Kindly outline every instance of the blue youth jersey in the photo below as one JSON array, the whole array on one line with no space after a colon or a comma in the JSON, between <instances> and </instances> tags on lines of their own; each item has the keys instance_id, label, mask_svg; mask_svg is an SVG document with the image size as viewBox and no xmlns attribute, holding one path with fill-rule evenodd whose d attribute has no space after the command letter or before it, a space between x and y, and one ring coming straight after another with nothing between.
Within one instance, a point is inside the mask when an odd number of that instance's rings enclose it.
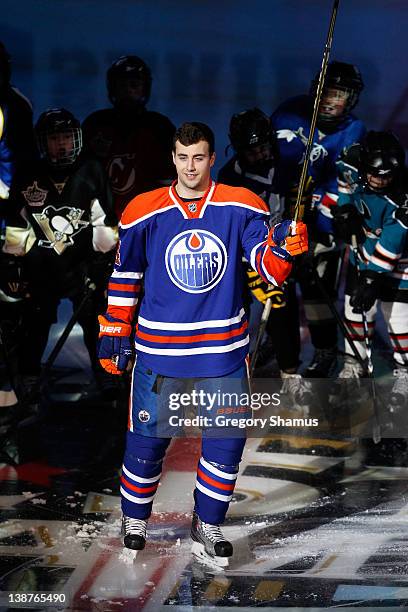
<instances>
[{"instance_id":1,"label":"blue youth jersey","mask_svg":"<svg viewBox=\"0 0 408 612\"><path fill-rule=\"evenodd\" d=\"M310 157L309 174L312 178L314 183L313 198L319 212L318 227L321 231L332 232L332 216L329 208L335 204L337 197L337 181L336 162L344 148L361 141L366 131L364 124L350 113L330 133L326 133L316 128ZM288 189L299 182L307 140L309 135L313 110L313 99L307 95L302 95L290 99L281 104L271 116L272 125L276 132L280 158L280 180Z\"/></svg>"}]
</instances>

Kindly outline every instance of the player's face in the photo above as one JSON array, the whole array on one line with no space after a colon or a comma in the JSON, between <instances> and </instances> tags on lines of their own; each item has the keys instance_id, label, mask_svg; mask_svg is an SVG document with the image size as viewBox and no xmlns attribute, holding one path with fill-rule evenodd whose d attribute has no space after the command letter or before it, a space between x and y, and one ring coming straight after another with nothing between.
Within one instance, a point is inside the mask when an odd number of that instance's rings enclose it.
<instances>
[{"instance_id":1,"label":"player's face","mask_svg":"<svg viewBox=\"0 0 408 612\"><path fill-rule=\"evenodd\" d=\"M69 132L65 132L48 134L47 139L47 146L49 158L54 161L66 159L72 156L74 149L74 136L72 132L68 131Z\"/></svg>"},{"instance_id":2,"label":"player's face","mask_svg":"<svg viewBox=\"0 0 408 612\"><path fill-rule=\"evenodd\" d=\"M271 145L268 143L246 149L243 153L243 155L246 167L250 168L259 169L257 168L264 169L262 168L269 169L273 164L273 154Z\"/></svg>"},{"instance_id":3,"label":"player's face","mask_svg":"<svg viewBox=\"0 0 408 612\"><path fill-rule=\"evenodd\" d=\"M173 161L176 167L178 178L178 194L183 197L189 197L195 194L196 197L204 193L207 189L209 185L211 168L214 164L215 160L215 153L210 155L208 142L203 141L187 146L183 145L177 140L175 150L173 153Z\"/></svg>"},{"instance_id":4,"label":"player's face","mask_svg":"<svg viewBox=\"0 0 408 612\"><path fill-rule=\"evenodd\" d=\"M115 96L116 102L140 102L144 98L145 94L145 84L143 80L130 77L125 78L117 78L115 85Z\"/></svg>"},{"instance_id":5,"label":"player's face","mask_svg":"<svg viewBox=\"0 0 408 612\"><path fill-rule=\"evenodd\" d=\"M367 183L370 188L374 191L382 191L392 183L393 177L391 173L387 176L381 176L370 174L366 175L367 179Z\"/></svg>"},{"instance_id":6,"label":"player's face","mask_svg":"<svg viewBox=\"0 0 408 612\"><path fill-rule=\"evenodd\" d=\"M338 117L342 115L345 111L349 94L347 91L333 88L324 89L319 107L319 115L329 117Z\"/></svg>"}]
</instances>

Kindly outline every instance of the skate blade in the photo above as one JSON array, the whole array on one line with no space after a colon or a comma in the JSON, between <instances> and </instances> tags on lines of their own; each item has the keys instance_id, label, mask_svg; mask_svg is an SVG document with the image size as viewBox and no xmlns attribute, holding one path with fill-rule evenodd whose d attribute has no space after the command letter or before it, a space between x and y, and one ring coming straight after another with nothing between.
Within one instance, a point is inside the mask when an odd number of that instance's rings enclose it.
<instances>
[{"instance_id":1,"label":"skate blade","mask_svg":"<svg viewBox=\"0 0 408 612\"><path fill-rule=\"evenodd\" d=\"M140 551L136 550L129 549L125 547L124 547L121 552L118 558L127 565L132 565L136 560L137 556Z\"/></svg>"},{"instance_id":2,"label":"skate blade","mask_svg":"<svg viewBox=\"0 0 408 612\"><path fill-rule=\"evenodd\" d=\"M191 551L194 557L199 561L212 569L221 570L229 567L229 557L223 557L215 556L213 557L206 552L204 545L198 542L193 542Z\"/></svg>"}]
</instances>

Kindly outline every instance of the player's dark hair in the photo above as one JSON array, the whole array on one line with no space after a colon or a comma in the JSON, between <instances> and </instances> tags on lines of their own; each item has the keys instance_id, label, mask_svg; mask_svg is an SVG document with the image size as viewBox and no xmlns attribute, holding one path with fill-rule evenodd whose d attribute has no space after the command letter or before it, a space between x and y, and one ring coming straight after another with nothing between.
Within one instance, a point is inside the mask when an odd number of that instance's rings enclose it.
<instances>
[{"instance_id":1,"label":"player's dark hair","mask_svg":"<svg viewBox=\"0 0 408 612\"><path fill-rule=\"evenodd\" d=\"M173 152L176 148L176 142L179 141L182 145L187 146L203 141L207 142L209 146L209 154L212 155L215 149L215 139L213 131L206 124L199 122L184 122L176 131L173 140Z\"/></svg>"}]
</instances>

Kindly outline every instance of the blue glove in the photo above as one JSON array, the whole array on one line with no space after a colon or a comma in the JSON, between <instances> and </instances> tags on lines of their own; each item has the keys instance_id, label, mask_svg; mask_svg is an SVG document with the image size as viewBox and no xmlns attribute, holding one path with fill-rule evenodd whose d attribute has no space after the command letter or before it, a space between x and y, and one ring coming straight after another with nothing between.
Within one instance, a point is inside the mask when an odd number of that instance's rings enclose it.
<instances>
[{"instance_id":1,"label":"blue glove","mask_svg":"<svg viewBox=\"0 0 408 612\"><path fill-rule=\"evenodd\" d=\"M100 324L98 355L99 361L104 370L111 374L118 375L122 374L126 369L133 355L133 351L130 339L132 328L130 324L124 322L114 318L107 314L98 316L98 320Z\"/></svg>"}]
</instances>

